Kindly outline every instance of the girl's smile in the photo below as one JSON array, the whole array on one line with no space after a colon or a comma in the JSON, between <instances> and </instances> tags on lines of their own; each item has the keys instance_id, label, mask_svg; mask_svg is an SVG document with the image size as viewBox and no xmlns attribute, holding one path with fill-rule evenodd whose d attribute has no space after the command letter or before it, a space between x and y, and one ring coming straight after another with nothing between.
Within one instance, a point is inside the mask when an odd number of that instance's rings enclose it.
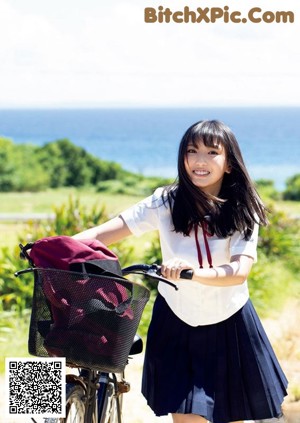
<instances>
[{"instance_id":1,"label":"girl's smile","mask_svg":"<svg viewBox=\"0 0 300 423\"><path fill-rule=\"evenodd\" d=\"M220 191L223 179L224 173L230 173L230 167L227 162L226 153L224 147L221 145L216 144L212 147L204 145L203 141L195 145L191 143L188 145L184 162L187 174L193 184L205 192L212 195L217 196Z\"/></svg>"},{"instance_id":2,"label":"girl's smile","mask_svg":"<svg viewBox=\"0 0 300 423\"><path fill-rule=\"evenodd\" d=\"M193 173L201 177L202 176L206 176L210 174L210 172L205 170L196 170L194 171L193 172Z\"/></svg>"}]
</instances>

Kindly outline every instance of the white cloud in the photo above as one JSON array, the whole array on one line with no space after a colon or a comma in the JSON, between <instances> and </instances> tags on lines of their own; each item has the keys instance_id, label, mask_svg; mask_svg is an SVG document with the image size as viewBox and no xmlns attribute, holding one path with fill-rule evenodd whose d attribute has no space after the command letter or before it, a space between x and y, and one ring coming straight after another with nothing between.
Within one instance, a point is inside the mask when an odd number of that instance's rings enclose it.
<instances>
[{"instance_id":1,"label":"white cloud","mask_svg":"<svg viewBox=\"0 0 300 423\"><path fill-rule=\"evenodd\" d=\"M78 0L60 2L56 0L39 2L35 0L0 0L0 105L99 104L105 105L118 104L194 104L230 105L237 104L299 104L300 86L298 82L300 71L297 42L300 34L300 23L288 24L230 24L221 23L201 25L193 24L147 24L143 22L143 7L164 5L176 10L188 5L192 9L202 6L225 6L220 0L177 0L164 2L156 0L134 0L110 3L93 0L84 3ZM299 19L300 7L298 1L260 0L245 0L241 1L227 0L230 10L238 9L246 11L255 4L265 10L293 10Z\"/></svg>"}]
</instances>

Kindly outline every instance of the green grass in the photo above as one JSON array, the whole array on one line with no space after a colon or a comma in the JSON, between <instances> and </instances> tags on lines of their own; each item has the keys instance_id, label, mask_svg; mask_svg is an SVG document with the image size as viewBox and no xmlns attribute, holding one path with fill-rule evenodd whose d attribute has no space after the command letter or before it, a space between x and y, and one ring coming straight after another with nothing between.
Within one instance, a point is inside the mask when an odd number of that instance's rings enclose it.
<instances>
[{"instance_id":1,"label":"green grass","mask_svg":"<svg viewBox=\"0 0 300 423\"><path fill-rule=\"evenodd\" d=\"M17 244L18 236L19 233L23 233L23 230L25 226L25 224L12 222L13 223L0 223L0 229L1 237L3 241L1 242L2 246L6 246L10 248Z\"/></svg>"},{"instance_id":2,"label":"green grass","mask_svg":"<svg viewBox=\"0 0 300 423\"><path fill-rule=\"evenodd\" d=\"M6 312L0 312L0 373L3 373L5 368L5 357L29 357L27 345L28 336L29 320L30 311L26 309L20 317L16 312L12 311Z\"/></svg>"},{"instance_id":3,"label":"green grass","mask_svg":"<svg viewBox=\"0 0 300 423\"><path fill-rule=\"evenodd\" d=\"M124 209L137 202L141 197L125 195L118 195L106 193L96 193L93 188L75 189L77 188L61 188L56 190L52 189L37 193L31 193L27 192L23 193L0 193L1 213L45 213L53 211L53 206L58 206L66 202L69 196L73 196L75 198L80 197L81 201L88 206L92 206L95 204L105 204L109 213L112 214L116 214Z\"/></svg>"},{"instance_id":4,"label":"green grass","mask_svg":"<svg viewBox=\"0 0 300 423\"><path fill-rule=\"evenodd\" d=\"M109 214L115 214L139 201L142 197L130 195L118 194L110 194L106 192L98 193L92 188L83 188L79 189L73 188L61 188L59 189L50 189L42 192L34 193L27 192L23 193L18 193L14 192L8 193L0 193L1 213L45 213L53 211L53 206L57 206L65 203L69 196L78 197L88 206L92 206L95 204L106 204ZM291 215L300 216L300 201L285 201L279 200L275 202L277 208Z\"/></svg>"},{"instance_id":5,"label":"green grass","mask_svg":"<svg viewBox=\"0 0 300 423\"><path fill-rule=\"evenodd\" d=\"M43 192L35 193L18 193L14 192L10 193L0 193L1 213L49 213L53 212L53 207L66 203L70 195L74 198L79 197L82 203L91 207L98 203L100 205L105 204L108 214L113 216L134 204L142 197L126 195L103 193L97 193L92 187L83 189L70 188L50 189ZM15 245L17 241L17 235L23 232L24 225L22 223L10 222L0 222L0 229L2 238L9 247ZM286 201L276 201L276 208L292 216L300 217L300 202ZM137 240L137 243L142 245L144 241Z\"/></svg>"},{"instance_id":6,"label":"green grass","mask_svg":"<svg viewBox=\"0 0 300 423\"><path fill-rule=\"evenodd\" d=\"M276 208L280 210L281 210L287 214L292 217L299 218L300 218L300 201L276 201Z\"/></svg>"},{"instance_id":7,"label":"green grass","mask_svg":"<svg viewBox=\"0 0 300 423\"><path fill-rule=\"evenodd\" d=\"M69 197L80 198L82 204L92 207L96 204L100 206L104 204L109 215L114 216L123 210L129 207L139 201L141 197L125 195L115 195L107 193L96 193L94 189L90 188L83 189L67 188L55 189L37 193L0 193L0 202L1 206L0 213L53 213L53 208L66 203ZM10 247L14 246L18 241L18 234L22 234L26 225L20 222L9 221L11 222L0 222L0 228L2 241L2 245Z\"/></svg>"},{"instance_id":8,"label":"green grass","mask_svg":"<svg viewBox=\"0 0 300 423\"><path fill-rule=\"evenodd\" d=\"M270 262L268 259L261 257L253 266L248 280L250 296L257 311L261 318L272 318L276 319L281 312L284 306L290 298L296 299L300 299L300 276L287 266L285 262L279 260Z\"/></svg>"}]
</instances>

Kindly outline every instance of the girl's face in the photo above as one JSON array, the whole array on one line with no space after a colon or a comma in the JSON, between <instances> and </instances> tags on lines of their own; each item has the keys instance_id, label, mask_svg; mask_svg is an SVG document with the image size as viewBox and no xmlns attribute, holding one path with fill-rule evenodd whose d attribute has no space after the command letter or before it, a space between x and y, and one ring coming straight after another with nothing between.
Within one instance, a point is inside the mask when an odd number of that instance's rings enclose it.
<instances>
[{"instance_id":1,"label":"girl's face","mask_svg":"<svg viewBox=\"0 0 300 423\"><path fill-rule=\"evenodd\" d=\"M225 173L230 173L230 167L227 162L226 152L222 144L216 144L212 147L206 146L201 140L198 143L194 144L192 142L188 143L184 162L186 173L193 184L204 192L216 196L220 193L223 178Z\"/></svg>"}]
</instances>

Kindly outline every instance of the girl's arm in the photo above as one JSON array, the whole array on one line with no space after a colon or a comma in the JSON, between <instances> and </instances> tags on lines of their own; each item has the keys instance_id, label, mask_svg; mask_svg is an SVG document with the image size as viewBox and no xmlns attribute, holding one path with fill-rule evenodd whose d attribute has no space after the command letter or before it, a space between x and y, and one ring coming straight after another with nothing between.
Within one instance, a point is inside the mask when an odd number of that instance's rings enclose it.
<instances>
[{"instance_id":1,"label":"girl's arm","mask_svg":"<svg viewBox=\"0 0 300 423\"><path fill-rule=\"evenodd\" d=\"M108 245L117 242L130 235L131 235L131 232L126 224L122 218L118 216L100 225L84 231L77 234L73 236L74 239L81 240L92 239L96 239L102 242L103 244Z\"/></svg>"},{"instance_id":2,"label":"girl's arm","mask_svg":"<svg viewBox=\"0 0 300 423\"><path fill-rule=\"evenodd\" d=\"M199 283L212 286L218 286L222 287L242 284L247 278L250 272L253 262L253 258L245 255L237 255L232 257L230 263L222 265L212 268L196 269L187 262L176 258L168 261L162 265L162 275L168 279L176 280L180 278L180 272L185 269L193 269L194 273L192 280Z\"/></svg>"}]
</instances>

